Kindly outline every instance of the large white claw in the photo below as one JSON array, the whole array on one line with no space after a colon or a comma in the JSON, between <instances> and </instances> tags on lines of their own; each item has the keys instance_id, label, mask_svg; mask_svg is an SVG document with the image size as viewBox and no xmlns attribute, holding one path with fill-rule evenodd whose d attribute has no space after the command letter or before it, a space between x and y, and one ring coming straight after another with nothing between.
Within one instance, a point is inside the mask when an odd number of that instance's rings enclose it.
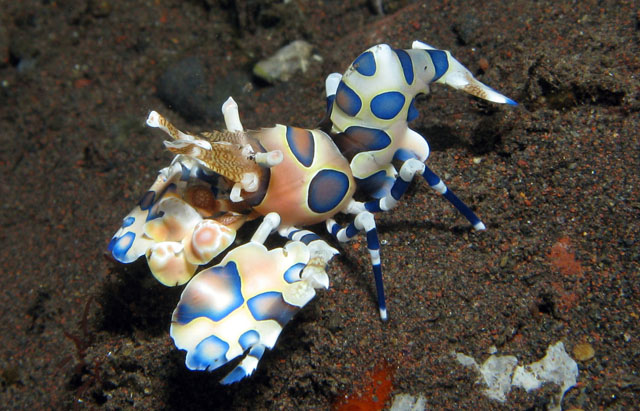
<instances>
[{"instance_id":1,"label":"large white claw","mask_svg":"<svg viewBox=\"0 0 640 411\"><path fill-rule=\"evenodd\" d=\"M448 59L449 67L443 76L435 82L446 84L454 88L462 90L477 97L490 101L501 104L518 105L515 101L501 94L477 80L466 67L465 67L448 52L446 52ZM437 49L423 42L417 40L412 43L412 49L437 50Z\"/></svg>"},{"instance_id":2,"label":"large white claw","mask_svg":"<svg viewBox=\"0 0 640 411\"><path fill-rule=\"evenodd\" d=\"M220 263L197 274L184 289L180 301L173 314L170 334L178 348L187 351L185 362L188 368L194 370L214 370L241 356L247 355L221 382L225 384L234 383L251 374L255 369L265 349L273 347L282 329L295 313L315 295L314 289L305 281L300 279L300 272L309 260L309 251L306 245L298 241L287 243L284 248L268 250L262 244L252 241L229 251Z\"/></svg>"}]
</instances>

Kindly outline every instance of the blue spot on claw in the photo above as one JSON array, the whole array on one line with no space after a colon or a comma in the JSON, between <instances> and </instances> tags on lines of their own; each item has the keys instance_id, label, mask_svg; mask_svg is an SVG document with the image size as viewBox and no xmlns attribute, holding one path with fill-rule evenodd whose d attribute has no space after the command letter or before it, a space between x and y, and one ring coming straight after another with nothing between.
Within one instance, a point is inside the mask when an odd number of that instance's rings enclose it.
<instances>
[{"instance_id":1,"label":"blue spot on claw","mask_svg":"<svg viewBox=\"0 0 640 411\"><path fill-rule=\"evenodd\" d=\"M123 221L122 227L124 228L129 226L133 224L135 222L135 218L130 216L126 218Z\"/></svg>"},{"instance_id":2,"label":"blue spot on claw","mask_svg":"<svg viewBox=\"0 0 640 411\"><path fill-rule=\"evenodd\" d=\"M372 52L368 51L362 54L354 61L353 66L359 73L365 76L371 76L375 74L376 70L376 64L375 59Z\"/></svg>"},{"instance_id":3,"label":"blue spot on claw","mask_svg":"<svg viewBox=\"0 0 640 411\"><path fill-rule=\"evenodd\" d=\"M431 82L437 81L448 69L449 65L447 57L445 52L441 50L425 50L429 54L434 65L435 75Z\"/></svg>"},{"instance_id":4,"label":"blue spot on claw","mask_svg":"<svg viewBox=\"0 0 640 411\"><path fill-rule=\"evenodd\" d=\"M362 106L362 102L359 96L341 80L336 93L336 97L335 101L340 109L342 109L347 115L351 116L355 116L360 110Z\"/></svg>"},{"instance_id":5,"label":"blue spot on claw","mask_svg":"<svg viewBox=\"0 0 640 411\"><path fill-rule=\"evenodd\" d=\"M414 74L413 65L410 57L406 51L398 49L394 50L397 55L403 70L404 77L408 85L412 85L414 78Z\"/></svg>"},{"instance_id":6,"label":"blue spot on claw","mask_svg":"<svg viewBox=\"0 0 640 411\"><path fill-rule=\"evenodd\" d=\"M283 326L292 318L299 308L285 302L281 293L272 291L263 293L256 296L247 301L247 306L255 319L259 321L266 320L274 320Z\"/></svg>"},{"instance_id":7,"label":"blue spot on claw","mask_svg":"<svg viewBox=\"0 0 640 411\"><path fill-rule=\"evenodd\" d=\"M241 335L239 338L239 343L243 350L247 350L248 349L259 342L259 337L260 339L258 332L254 330L249 330Z\"/></svg>"},{"instance_id":8,"label":"blue spot on claw","mask_svg":"<svg viewBox=\"0 0 640 411\"><path fill-rule=\"evenodd\" d=\"M388 120L395 118L402 109L405 102L405 98L403 94L395 91L381 93L373 98L370 104L372 113L377 117L381 119Z\"/></svg>"},{"instance_id":9,"label":"blue spot on claw","mask_svg":"<svg viewBox=\"0 0 640 411\"><path fill-rule=\"evenodd\" d=\"M192 370L213 370L227 363L226 354L229 348L229 344L214 335L212 335L202 340L192 351L187 353L186 363L187 367Z\"/></svg>"}]
</instances>

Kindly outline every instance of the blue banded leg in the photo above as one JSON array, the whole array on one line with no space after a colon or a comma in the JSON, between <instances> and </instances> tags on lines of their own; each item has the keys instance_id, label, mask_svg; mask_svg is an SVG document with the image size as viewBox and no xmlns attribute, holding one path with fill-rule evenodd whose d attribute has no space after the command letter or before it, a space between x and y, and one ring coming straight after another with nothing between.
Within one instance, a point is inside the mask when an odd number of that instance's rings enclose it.
<instances>
[{"instance_id":1,"label":"blue banded leg","mask_svg":"<svg viewBox=\"0 0 640 411\"><path fill-rule=\"evenodd\" d=\"M255 344L250 350L243 360L228 374L220 381L221 384L226 385L235 383L252 374L256 368L265 351L265 346L261 344Z\"/></svg>"},{"instance_id":2,"label":"blue banded leg","mask_svg":"<svg viewBox=\"0 0 640 411\"><path fill-rule=\"evenodd\" d=\"M369 201L364 204L365 209L372 212L388 211L395 207L402 196L403 196L412 180L416 174L422 174L426 168L425 164L414 158L410 158L404 162L397 177L392 186L388 194L379 199Z\"/></svg>"},{"instance_id":3,"label":"blue banded leg","mask_svg":"<svg viewBox=\"0 0 640 411\"><path fill-rule=\"evenodd\" d=\"M484 224L471 209L450 190L447 187L443 181L425 164L425 169L422 175L429 185L445 197L453 206L457 208L460 213L463 214L476 230L485 230L486 228Z\"/></svg>"},{"instance_id":4,"label":"blue banded leg","mask_svg":"<svg viewBox=\"0 0 640 411\"><path fill-rule=\"evenodd\" d=\"M452 192L437 175L424 164L417 160L410 158L404 162L398 175L389 193L380 199L370 201L365 203L366 210L373 212L387 211L396 206L399 200L406 191L414 175L421 174L430 186L441 194L461 212L471 223L476 230L484 230L486 227L473 211Z\"/></svg>"},{"instance_id":5,"label":"blue banded leg","mask_svg":"<svg viewBox=\"0 0 640 411\"><path fill-rule=\"evenodd\" d=\"M327 229L339 242L347 242L361 231L366 231L367 246L370 254L377 293L378 304L381 318L384 322L388 318L387 314L385 297L384 293L380 255L380 248L375 221L372 213L365 210L359 212L352 223L343 228L332 219L326 220Z\"/></svg>"},{"instance_id":6,"label":"blue banded leg","mask_svg":"<svg viewBox=\"0 0 640 411\"><path fill-rule=\"evenodd\" d=\"M309 281L314 288L323 288L328 289L329 285L329 279L326 273L326 269L330 260L340 252L330 246L316 234L308 230L301 229L291 226L278 228L279 234L283 237L293 241L300 241L308 246L310 254L310 258L301 275L302 279Z\"/></svg>"},{"instance_id":7,"label":"blue banded leg","mask_svg":"<svg viewBox=\"0 0 640 411\"><path fill-rule=\"evenodd\" d=\"M293 226L286 226L288 227L283 227L278 230L279 234L283 237L293 241L300 241L307 245L314 241L321 240L319 236L311 231L297 228Z\"/></svg>"}]
</instances>

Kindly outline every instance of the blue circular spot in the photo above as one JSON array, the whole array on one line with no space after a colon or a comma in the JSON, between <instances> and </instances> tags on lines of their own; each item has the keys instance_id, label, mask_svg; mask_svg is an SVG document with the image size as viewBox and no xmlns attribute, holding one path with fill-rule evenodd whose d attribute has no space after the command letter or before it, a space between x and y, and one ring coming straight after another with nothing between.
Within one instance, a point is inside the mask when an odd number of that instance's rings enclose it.
<instances>
[{"instance_id":1,"label":"blue circular spot","mask_svg":"<svg viewBox=\"0 0 640 411\"><path fill-rule=\"evenodd\" d=\"M347 115L351 116L355 116L360 110L362 106L362 102L359 96L341 80L336 93L336 97L335 101L340 109L342 109Z\"/></svg>"},{"instance_id":2,"label":"blue circular spot","mask_svg":"<svg viewBox=\"0 0 640 411\"><path fill-rule=\"evenodd\" d=\"M135 222L135 218L130 216L128 217L127 217L123 220L122 227L123 228L127 227L131 225Z\"/></svg>"},{"instance_id":3,"label":"blue circular spot","mask_svg":"<svg viewBox=\"0 0 640 411\"><path fill-rule=\"evenodd\" d=\"M384 131L379 129L357 126L350 126L345 130L345 134L349 137L349 141L353 146L357 148L357 152L382 150L391 144L391 137Z\"/></svg>"},{"instance_id":4,"label":"blue circular spot","mask_svg":"<svg viewBox=\"0 0 640 411\"><path fill-rule=\"evenodd\" d=\"M404 94L394 91L379 94L373 98L370 104L371 112L377 117L381 119L388 120L395 118L402 109L405 102Z\"/></svg>"},{"instance_id":5,"label":"blue circular spot","mask_svg":"<svg viewBox=\"0 0 640 411\"><path fill-rule=\"evenodd\" d=\"M254 330L249 330L244 333L239 337L238 341L241 346L243 350L246 350L258 343L260 339L258 332Z\"/></svg>"},{"instance_id":6,"label":"blue circular spot","mask_svg":"<svg viewBox=\"0 0 640 411\"><path fill-rule=\"evenodd\" d=\"M376 64L375 59L372 52L366 51L359 56L351 65L361 74L365 76L371 76L375 74L376 70Z\"/></svg>"},{"instance_id":7,"label":"blue circular spot","mask_svg":"<svg viewBox=\"0 0 640 411\"><path fill-rule=\"evenodd\" d=\"M347 176L342 172L334 170L326 169L318 172L313 178L309 185L308 200L308 205L311 210L319 214L325 213L330 211L337 207L344 198L348 191L350 182Z\"/></svg>"}]
</instances>

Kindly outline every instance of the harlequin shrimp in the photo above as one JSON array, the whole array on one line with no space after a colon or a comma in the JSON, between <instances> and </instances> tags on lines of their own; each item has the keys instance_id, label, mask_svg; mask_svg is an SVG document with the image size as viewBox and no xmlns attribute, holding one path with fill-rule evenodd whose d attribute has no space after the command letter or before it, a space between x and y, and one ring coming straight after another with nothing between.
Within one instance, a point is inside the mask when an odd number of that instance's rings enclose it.
<instances>
[{"instance_id":1,"label":"harlequin shrimp","mask_svg":"<svg viewBox=\"0 0 640 411\"><path fill-rule=\"evenodd\" d=\"M168 149L179 156L189 157L205 168L222 176L231 188L228 199L250 211L252 217L256 215L277 217L264 219L259 229L268 235L272 230L291 240L300 240L312 246L312 254L325 264L333 257L334 249L327 250L314 244L323 244L317 235L298 227L331 221L330 233L340 241L348 241L360 232L365 231L376 284L381 318L387 318L382 279L377 232L372 213L364 208L364 204L353 199L356 187L348 162L338 149L330 136L319 130L309 130L283 125L252 131L244 131L240 120L237 105L231 97L223 106L223 114L228 132L212 133L197 137L180 132L161 116L154 112L150 116L148 124L165 130L174 140L165 143ZM339 213L355 215L353 222L344 227L340 226L331 218Z\"/></svg>"},{"instance_id":2,"label":"harlequin shrimp","mask_svg":"<svg viewBox=\"0 0 640 411\"><path fill-rule=\"evenodd\" d=\"M186 288L173 318L171 333L177 346L188 351L186 363L190 369L214 369L248 350L249 354L223 382L233 382L251 373L265 349L272 347L281 329L295 311L313 297L311 289L328 287L329 282L324 268L337 252L312 232L299 227L326 221L338 213L355 214L353 222L343 228L334 228L332 234L342 242L366 230L376 281L383 302L378 238L372 214L353 198L355 183L348 163L328 135L319 130L309 130L280 125L255 131L244 131L236 104L231 98L222 106L227 130L194 136L180 131L155 111L146 119L149 126L160 128L173 138L164 145L177 156L170 167L161 171L157 181L125 220L109 245L112 255L121 262L129 262L145 254L153 274L167 286L187 282L199 265L204 264L229 246L238 228L246 221L259 216L264 216L250 243L230 251L221 263L196 275ZM284 247L269 252L261 245L274 230L292 242ZM206 223L215 227L199 237L199 227ZM190 195L196 186L209 194ZM233 276L233 282L219 280L219 276ZM381 305L381 314L386 320L386 312Z\"/></svg>"},{"instance_id":3,"label":"harlequin shrimp","mask_svg":"<svg viewBox=\"0 0 640 411\"><path fill-rule=\"evenodd\" d=\"M329 233L340 242L348 241L364 230L372 264L381 319L387 319L376 224L372 213L393 208L415 175L420 173L434 189L440 192L469 219L477 230L485 226L424 163L429 155L429 145L406 124L418 115L413 103L416 94L429 92L429 83L443 82L493 102L516 104L476 80L452 55L415 41L412 50L394 50L385 45L376 46L358 57L343 76L334 73L327 78L328 107L336 135L284 125L256 130L244 130L235 101L231 97L221 107L227 130L195 135L182 132L155 111L150 113L146 124L164 131L172 138L164 144L176 156L170 166L161 170L154 184L125 219L108 246L113 258L126 264L144 255L154 276L166 286L188 283L173 314L170 333L177 347L186 350L186 367L195 370L214 370L241 356L245 356L221 382L231 384L253 373L266 348L272 348L286 322L316 295L314 290L330 286L325 267L337 252L313 232L300 228L325 221ZM235 242L236 231L247 221L261 217L262 221L249 242L227 252L221 262L194 275L199 266L208 264ZM283 247L267 250L263 243L274 231L289 241ZM375 199L363 203L353 199L357 187ZM341 213L355 216L344 228L332 218ZM391 163L392 159L404 162L398 174Z\"/></svg>"},{"instance_id":4,"label":"harlequin shrimp","mask_svg":"<svg viewBox=\"0 0 640 411\"><path fill-rule=\"evenodd\" d=\"M425 138L408 127L408 123L417 118L418 112L414 105L416 96L421 93L428 94L432 83L442 83L489 101L502 104L517 105L514 101L502 95L475 79L472 74L447 51L439 50L419 41L414 41L410 50L394 49L385 44L373 46L356 58L342 76L336 72L326 78L327 103L335 141L341 151L348 159L359 189L374 198L382 200L365 203L365 209L374 212L392 210L406 190L414 176L420 174L430 186L440 193L468 219L476 230L484 230L485 226L472 210L457 197L425 163L429 155L429 146ZM391 162L395 160L403 163L398 174Z\"/></svg>"}]
</instances>

